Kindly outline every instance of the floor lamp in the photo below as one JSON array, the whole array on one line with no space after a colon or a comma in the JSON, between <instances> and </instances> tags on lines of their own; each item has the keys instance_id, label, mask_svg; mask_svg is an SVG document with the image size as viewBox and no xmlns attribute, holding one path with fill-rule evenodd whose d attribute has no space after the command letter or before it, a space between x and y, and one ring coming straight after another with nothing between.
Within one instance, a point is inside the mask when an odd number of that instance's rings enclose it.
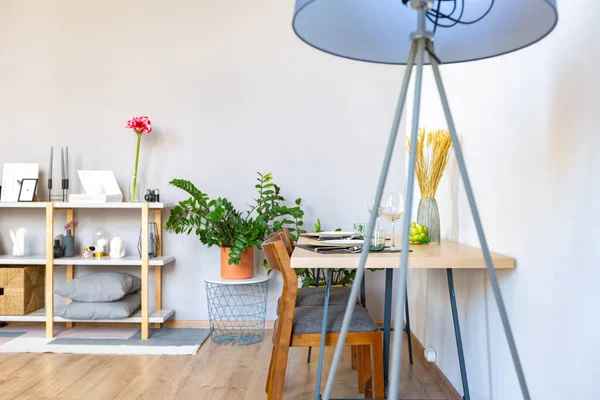
<instances>
[{"instance_id":1,"label":"floor lamp","mask_svg":"<svg viewBox=\"0 0 600 400\"><path fill-rule=\"evenodd\" d=\"M293 27L298 37L316 49L344 58L375 63L406 65L403 81L375 197L375 204L380 204L397 138L398 129L413 69L416 65L414 102L403 225L402 249L407 249L408 245L414 187L416 148L419 120L423 65L431 64L453 144L458 164L482 249L483 255L523 397L530 400L529 392L485 236L440 72L439 64L473 61L492 57L519 50L540 40L552 31L558 20L556 0L524 0L514 1L476 0L296 0ZM323 396L324 400L329 400L340 361L354 306L358 297L360 285L353 285ZM392 362L389 387L387 391L388 399L398 399L402 335L395 334L393 343ZM400 280L395 303L394 321L403 321L408 261L408 251L401 253ZM371 214L355 282L362 281L377 214L375 205ZM417 22L414 30L415 13Z\"/></svg>"}]
</instances>

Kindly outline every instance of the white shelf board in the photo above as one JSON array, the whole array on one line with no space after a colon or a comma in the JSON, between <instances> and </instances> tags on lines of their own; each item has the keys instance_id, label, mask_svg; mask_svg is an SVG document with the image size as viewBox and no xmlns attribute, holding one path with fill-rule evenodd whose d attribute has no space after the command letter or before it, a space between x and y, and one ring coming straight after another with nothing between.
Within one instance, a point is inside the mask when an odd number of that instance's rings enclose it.
<instances>
[{"instance_id":1,"label":"white shelf board","mask_svg":"<svg viewBox=\"0 0 600 400\"><path fill-rule=\"evenodd\" d=\"M0 321L5 322L46 322L46 310L43 308L24 316L0 316ZM54 318L54 322L96 322L103 323L101 322L116 323L142 323L141 315L141 311L138 311L130 317L123 319L95 320L71 320L56 316ZM174 310L159 309L161 310L150 310L149 321L151 323L163 323L174 315Z\"/></svg>"},{"instance_id":2,"label":"white shelf board","mask_svg":"<svg viewBox=\"0 0 600 400\"><path fill-rule=\"evenodd\" d=\"M44 202L0 202L0 208L29 208L44 209L48 203Z\"/></svg>"},{"instance_id":3,"label":"white shelf board","mask_svg":"<svg viewBox=\"0 0 600 400\"><path fill-rule=\"evenodd\" d=\"M141 209L143 204L148 204L150 209L165 209L174 207L172 203L160 203L128 202L108 202L104 203L84 202L54 202L54 208L57 209Z\"/></svg>"},{"instance_id":4,"label":"white shelf board","mask_svg":"<svg viewBox=\"0 0 600 400\"><path fill-rule=\"evenodd\" d=\"M45 256L41 255L36 255L20 257L15 257L11 255L0 255L0 265L45 265L46 261Z\"/></svg>"},{"instance_id":5,"label":"white shelf board","mask_svg":"<svg viewBox=\"0 0 600 400\"><path fill-rule=\"evenodd\" d=\"M89 266L141 266L142 264L141 259L137 256L130 256L119 259L112 259L109 257L105 257L101 259L89 258L84 258L80 256L76 257L65 257L54 259L54 265L66 265ZM149 259L149 266L164 266L175 261L175 257L171 256L163 256Z\"/></svg>"}]
</instances>

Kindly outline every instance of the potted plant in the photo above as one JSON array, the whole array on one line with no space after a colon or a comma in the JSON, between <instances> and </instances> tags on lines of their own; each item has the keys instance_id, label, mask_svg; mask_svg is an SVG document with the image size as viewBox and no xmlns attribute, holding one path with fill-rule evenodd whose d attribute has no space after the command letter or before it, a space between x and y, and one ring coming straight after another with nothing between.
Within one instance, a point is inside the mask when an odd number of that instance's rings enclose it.
<instances>
[{"instance_id":1,"label":"potted plant","mask_svg":"<svg viewBox=\"0 0 600 400\"><path fill-rule=\"evenodd\" d=\"M261 243L276 230L287 226L295 240L302 232L303 220L302 199L297 199L293 206L287 206L285 198L280 194L280 187L275 184L271 173L265 174L258 173L256 188L259 196L245 213L237 210L230 201L223 197L212 199L205 193L198 189L189 181L181 179L173 179L170 184L188 193L191 197L182 201L172 210L166 226L167 231L183 234L195 234L201 242L209 247L214 246L221 246L221 277L228 279L245 279L253 277L254 248L260 248Z\"/></svg>"}]
</instances>

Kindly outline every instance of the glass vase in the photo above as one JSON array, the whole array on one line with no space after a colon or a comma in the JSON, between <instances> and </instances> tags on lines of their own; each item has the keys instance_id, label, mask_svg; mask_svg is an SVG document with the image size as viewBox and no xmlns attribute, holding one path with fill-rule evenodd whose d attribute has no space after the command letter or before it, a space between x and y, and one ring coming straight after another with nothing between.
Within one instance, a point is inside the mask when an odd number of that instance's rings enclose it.
<instances>
[{"instance_id":1,"label":"glass vase","mask_svg":"<svg viewBox=\"0 0 600 400\"><path fill-rule=\"evenodd\" d=\"M129 190L127 202L141 202L144 195L143 188L141 184L142 180L142 175L138 170L137 176L134 174L131 175L129 181Z\"/></svg>"},{"instance_id":2,"label":"glass vase","mask_svg":"<svg viewBox=\"0 0 600 400\"><path fill-rule=\"evenodd\" d=\"M159 233L158 232L158 225L154 222L148 222L148 254L149 258L156 258L160 253L160 246L161 246ZM140 229L140 234L138 242L138 252L141 258L142 256L142 233Z\"/></svg>"},{"instance_id":3,"label":"glass vase","mask_svg":"<svg viewBox=\"0 0 600 400\"><path fill-rule=\"evenodd\" d=\"M438 206L435 198L422 198L419 203L417 215L417 223L427 228L430 243L435 244L440 244L440 219Z\"/></svg>"}]
</instances>

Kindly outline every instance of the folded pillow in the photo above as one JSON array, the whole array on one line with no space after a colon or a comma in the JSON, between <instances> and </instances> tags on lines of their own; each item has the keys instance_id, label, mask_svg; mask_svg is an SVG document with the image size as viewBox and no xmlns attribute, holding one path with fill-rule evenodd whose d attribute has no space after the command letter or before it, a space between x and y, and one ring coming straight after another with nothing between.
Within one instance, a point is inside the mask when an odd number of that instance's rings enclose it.
<instances>
[{"instance_id":1,"label":"folded pillow","mask_svg":"<svg viewBox=\"0 0 600 400\"><path fill-rule=\"evenodd\" d=\"M67 319L80 320L94 320L117 319L127 318L137 310L141 304L141 296L140 291L123 297L120 301L108 302L73 302L57 312L56 315Z\"/></svg>"},{"instance_id":2,"label":"folded pillow","mask_svg":"<svg viewBox=\"0 0 600 400\"><path fill-rule=\"evenodd\" d=\"M63 284L59 285L55 288L55 293L65 298L80 302L107 302L119 300L128 294L135 292L141 289L141 282L140 278L124 273L112 272L105 272L101 273L94 273L77 278Z\"/></svg>"}]
</instances>

